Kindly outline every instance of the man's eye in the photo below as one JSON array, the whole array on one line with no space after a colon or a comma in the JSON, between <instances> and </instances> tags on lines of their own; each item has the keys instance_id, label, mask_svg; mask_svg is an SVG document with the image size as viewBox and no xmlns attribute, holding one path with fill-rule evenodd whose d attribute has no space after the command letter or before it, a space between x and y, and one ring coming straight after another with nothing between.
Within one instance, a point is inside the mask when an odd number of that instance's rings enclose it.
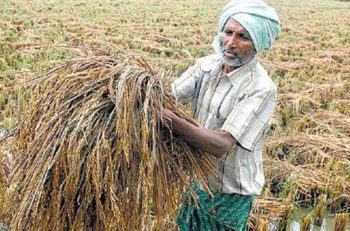
<instances>
[{"instance_id":1,"label":"man's eye","mask_svg":"<svg viewBox=\"0 0 350 231\"><path fill-rule=\"evenodd\" d=\"M226 34L231 35L232 33L232 31L224 31Z\"/></svg>"},{"instance_id":2,"label":"man's eye","mask_svg":"<svg viewBox=\"0 0 350 231\"><path fill-rule=\"evenodd\" d=\"M244 34L240 34L239 37L245 40L250 40L248 36Z\"/></svg>"}]
</instances>

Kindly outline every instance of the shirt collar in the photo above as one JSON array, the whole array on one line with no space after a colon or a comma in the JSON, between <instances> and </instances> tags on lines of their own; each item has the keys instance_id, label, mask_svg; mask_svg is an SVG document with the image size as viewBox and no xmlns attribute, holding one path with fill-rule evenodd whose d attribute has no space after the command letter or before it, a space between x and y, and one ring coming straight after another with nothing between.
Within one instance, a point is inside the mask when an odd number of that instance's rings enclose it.
<instances>
[{"instance_id":1,"label":"shirt collar","mask_svg":"<svg viewBox=\"0 0 350 231\"><path fill-rule=\"evenodd\" d=\"M251 61L244 65L226 74L226 76L230 79L231 83L235 82L237 81L237 77L240 76L244 77L245 76L256 66L257 62L257 58L255 56Z\"/></svg>"},{"instance_id":2,"label":"shirt collar","mask_svg":"<svg viewBox=\"0 0 350 231\"><path fill-rule=\"evenodd\" d=\"M256 55L251 61L244 65L230 72L225 75L230 81L233 85L237 82L239 77L240 78L246 77L249 72L255 67L257 63L257 60ZM224 63L219 55L213 55L211 59L207 59L203 64L202 66L202 70L206 72L210 72L211 76L220 76Z\"/></svg>"}]
</instances>

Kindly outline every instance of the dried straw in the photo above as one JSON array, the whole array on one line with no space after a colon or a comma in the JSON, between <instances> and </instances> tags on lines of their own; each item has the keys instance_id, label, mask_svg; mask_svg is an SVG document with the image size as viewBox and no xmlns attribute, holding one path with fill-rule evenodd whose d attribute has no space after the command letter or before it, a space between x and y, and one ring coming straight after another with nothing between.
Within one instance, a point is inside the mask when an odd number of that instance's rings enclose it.
<instances>
[{"instance_id":1,"label":"dried straw","mask_svg":"<svg viewBox=\"0 0 350 231\"><path fill-rule=\"evenodd\" d=\"M316 164L323 167L333 163L335 161L344 166L349 166L350 162L350 146L348 143L347 139L340 139L334 136L328 135L311 135L303 133L297 133L292 135L280 135L275 139L269 139L266 143L266 151L270 156L288 160L296 165L311 164Z\"/></svg>"},{"instance_id":2,"label":"dried straw","mask_svg":"<svg viewBox=\"0 0 350 231\"><path fill-rule=\"evenodd\" d=\"M164 88L162 81L166 76L156 75L144 61L118 59L109 57L96 57L85 59L73 60L52 69L47 73L31 80L30 98L28 108L28 113L15 134L15 139L18 146L13 153L20 160L8 178L12 186L7 192L3 201L5 208L0 212L13 230L64 230L68 229L123 230L139 230L151 227L153 222L161 222L164 210L175 208L178 188L186 186L189 178L204 179L204 172L212 170L211 161L208 156L191 147L183 140L172 134L159 112L162 107L172 110L181 117L195 124L185 111ZM154 219L152 214L156 215L158 219Z\"/></svg>"},{"instance_id":3,"label":"dried straw","mask_svg":"<svg viewBox=\"0 0 350 231\"><path fill-rule=\"evenodd\" d=\"M286 219L287 216L291 208L290 204L286 203L283 203L280 199L276 198L256 198L253 204L253 208L252 212L256 214L263 214L268 215L275 218Z\"/></svg>"},{"instance_id":4,"label":"dried straw","mask_svg":"<svg viewBox=\"0 0 350 231\"><path fill-rule=\"evenodd\" d=\"M288 181L291 185L290 192L294 201L299 201L301 196L304 199L313 199L313 192L317 191L319 193L328 194L334 197L334 203L336 202L345 201L342 203L349 204L349 197L343 197L350 194L350 184L348 175L340 176L339 173L344 170L342 169L338 171L324 171L322 168L318 169L311 165L303 165L295 166L287 161L278 160L267 157L264 160L267 178L269 180L268 184L270 188L278 187L282 185L286 186ZM280 185L274 185L276 181ZM277 190L271 189L275 192Z\"/></svg>"}]
</instances>

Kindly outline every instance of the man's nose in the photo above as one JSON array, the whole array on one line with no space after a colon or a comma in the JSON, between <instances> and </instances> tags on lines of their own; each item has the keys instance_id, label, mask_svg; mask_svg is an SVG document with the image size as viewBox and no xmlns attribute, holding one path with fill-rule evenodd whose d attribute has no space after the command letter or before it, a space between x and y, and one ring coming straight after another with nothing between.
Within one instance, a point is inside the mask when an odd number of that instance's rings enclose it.
<instances>
[{"instance_id":1,"label":"man's nose","mask_svg":"<svg viewBox=\"0 0 350 231\"><path fill-rule=\"evenodd\" d=\"M235 33L233 33L229 38L227 45L229 47L235 48L237 45L237 41L238 43L237 37Z\"/></svg>"}]
</instances>

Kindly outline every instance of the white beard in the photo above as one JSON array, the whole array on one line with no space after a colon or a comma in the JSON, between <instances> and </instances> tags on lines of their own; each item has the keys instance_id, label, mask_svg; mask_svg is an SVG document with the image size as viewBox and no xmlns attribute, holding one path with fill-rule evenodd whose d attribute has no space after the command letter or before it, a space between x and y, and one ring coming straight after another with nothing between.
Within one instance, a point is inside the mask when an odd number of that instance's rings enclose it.
<instances>
[{"instance_id":1,"label":"white beard","mask_svg":"<svg viewBox=\"0 0 350 231\"><path fill-rule=\"evenodd\" d=\"M255 57L256 53L254 49L254 48L250 49L249 49L245 55L242 55L242 54L231 49L223 49L223 54L222 61L226 64L232 67L239 67L249 62ZM234 58L230 58L225 55L225 51L226 51L234 55L236 56Z\"/></svg>"},{"instance_id":2,"label":"white beard","mask_svg":"<svg viewBox=\"0 0 350 231\"><path fill-rule=\"evenodd\" d=\"M244 58L240 58L236 57L233 59L229 58L224 54L222 57L222 61L226 64L233 67L239 67L251 61L253 59L251 58L246 57Z\"/></svg>"}]
</instances>

